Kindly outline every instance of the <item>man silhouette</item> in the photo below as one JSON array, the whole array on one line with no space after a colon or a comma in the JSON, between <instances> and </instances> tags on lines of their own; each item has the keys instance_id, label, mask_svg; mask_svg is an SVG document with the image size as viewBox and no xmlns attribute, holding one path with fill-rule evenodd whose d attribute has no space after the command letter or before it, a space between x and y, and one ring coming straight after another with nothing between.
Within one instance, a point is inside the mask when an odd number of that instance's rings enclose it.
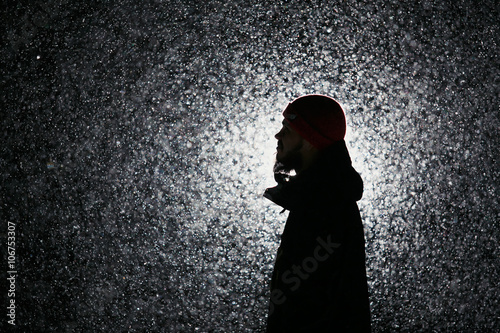
<instances>
[{"instance_id":1,"label":"man silhouette","mask_svg":"<svg viewBox=\"0 0 500 333\"><path fill-rule=\"evenodd\" d=\"M321 95L305 95L291 102L284 111L283 128L274 136L278 141L274 173L278 185L265 191L264 196L290 212L281 239L271 281L271 295L268 318L267 332L370 332L370 314L365 265L365 256L363 228L357 204L363 193L363 183L358 173L353 169L344 139L346 128L345 115L340 105L332 98Z\"/></svg>"}]
</instances>

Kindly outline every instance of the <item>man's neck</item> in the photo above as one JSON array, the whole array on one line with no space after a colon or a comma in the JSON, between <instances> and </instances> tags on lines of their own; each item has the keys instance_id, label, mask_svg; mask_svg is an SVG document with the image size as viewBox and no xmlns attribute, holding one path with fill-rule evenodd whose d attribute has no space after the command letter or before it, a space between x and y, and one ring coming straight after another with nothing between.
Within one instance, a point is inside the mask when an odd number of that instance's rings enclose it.
<instances>
[{"instance_id":1,"label":"man's neck","mask_svg":"<svg viewBox=\"0 0 500 333\"><path fill-rule=\"evenodd\" d=\"M302 160L301 167L295 169L295 173L298 175L302 173L308 169L315 164L317 160L319 155L317 151L313 152L309 153L311 154L304 154Z\"/></svg>"}]
</instances>

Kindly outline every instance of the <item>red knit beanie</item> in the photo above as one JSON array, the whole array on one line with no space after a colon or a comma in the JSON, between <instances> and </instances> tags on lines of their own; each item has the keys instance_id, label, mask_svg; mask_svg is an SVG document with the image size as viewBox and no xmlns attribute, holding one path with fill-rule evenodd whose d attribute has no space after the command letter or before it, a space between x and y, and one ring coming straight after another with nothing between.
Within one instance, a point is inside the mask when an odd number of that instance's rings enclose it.
<instances>
[{"instance_id":1,"label":"red knit beanie","mask_svg":"<svg viewBox=\"0 0 500 333\"><path fill-rule=\"evenodd\" d=\"M283 115L290 126L300 135L314 146L320 150L325 148L336 142L344 139L346 130L346 122L344 112L342 108L337 101L327 96L321 95L306 95L296 99L287 106L283 113Z\"/></svg>"}]
</instances>

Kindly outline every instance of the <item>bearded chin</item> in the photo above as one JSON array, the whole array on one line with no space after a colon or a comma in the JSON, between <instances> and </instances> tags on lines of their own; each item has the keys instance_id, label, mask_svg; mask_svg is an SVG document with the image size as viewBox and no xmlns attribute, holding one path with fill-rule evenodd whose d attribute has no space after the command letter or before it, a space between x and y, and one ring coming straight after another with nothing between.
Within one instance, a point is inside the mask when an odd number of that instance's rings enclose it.
<instances>
[{"instance_id":1,"label":"bearded chin","mask_svg":"<svg viewBox=\"0 0 500 333\"><path fill-rule=\"evenodd\" d=\"M300 154L297 149L297 151L291 151L285 156L281 158L276 160L272 171L276 174L278 173L286 175L290 175L291 170L300 169L302 165L302 158Z\"/></svg>"},{"instance_id":2,"label":"bearded chin","mask_svg":"<svg viewBox=\"0 0 500 333\"><path fill-rule=\"evenodd\" d=\"M273 172L276 174L282 174L289 175L289 174L292 169L277 160L276 160L274 165L273 168Z\"/></svg>"}]
</instances>

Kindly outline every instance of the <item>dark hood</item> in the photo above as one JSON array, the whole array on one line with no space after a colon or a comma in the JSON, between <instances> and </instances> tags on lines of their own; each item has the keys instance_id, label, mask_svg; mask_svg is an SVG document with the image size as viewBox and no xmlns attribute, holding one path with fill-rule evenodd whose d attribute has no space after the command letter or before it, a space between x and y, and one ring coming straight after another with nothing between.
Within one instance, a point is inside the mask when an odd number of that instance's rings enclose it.
<instances>
[{"instance_id":1,"label":"dark hood","mask_svg":"<svg viewBox=\"0 0 500 333\"><path fill-rule=\"evenodd\" d=\"M336 143L322 151L320 156L314 165L297 176L289 177L282 174L275 174L275 178L278 184L276 187L269 188L265 191L264 196L279 205L288 210L300 209L302 207L321 204L325 204L342 203L348 201L357 201L361 199L363 191L363 182L360 176L352 166L350 157L344 141L343 140Z\"/></svg>"}]
</instances>

